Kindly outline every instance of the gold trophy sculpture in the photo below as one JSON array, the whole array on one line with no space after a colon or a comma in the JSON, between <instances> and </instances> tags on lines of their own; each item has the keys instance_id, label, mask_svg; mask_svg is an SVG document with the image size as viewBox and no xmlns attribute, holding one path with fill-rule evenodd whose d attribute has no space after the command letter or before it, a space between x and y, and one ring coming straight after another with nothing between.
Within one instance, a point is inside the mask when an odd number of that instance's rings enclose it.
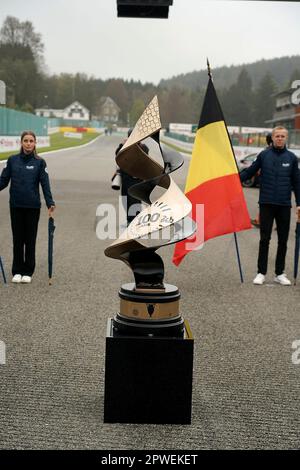
<instances>
[{"instance_id":1,"label":"gold trophy sculpture","mask_svg":"<svg viewBox=\"0 0 300 470\"><path fill-rule=\"evenodd\" d=\"M124 261L132 270L135 282L122 285L119 292L120 302L120 311L108 321L106 344L104 414L104 422L171 424L189 424L191 420L193 353L193 339L187 321L184 321L179 312L179 302L180 294L176 286L164 283L164 263L156 251L159 247L180 241L192 235L196 229L196 225L189 216L192 205L171 178L170 173L182 165L183 159L180 153L160 147L159 133L161 126L157 96L154 97L136 124L130 136L117 155L116 160L119 167L127 173L143 181L130 188L130 195L149 205L136 216L119 238L104 250L107 256ZM158 144L162 160L162 165L146 154L138 143L149 136ZM164 194L152 203L150 196L153 190L158 187Z\"/></svg>"},{"instance_id":2,"label":"gold trophy sculpture","mask_svg":"<svg viewBox=\"0 0 300 470\"><path fill-rule=\"evenodd\" d=\"M159 137L161 126L157 96L155 96L142 114L129 137L117 155L116 160L118 166L125 172L144 181L130 188L130 195L149 205L142 212L137 215L120 237L105 250L105 255L125 262L133 271L135 283L123 284L119 292L120 302L120 311L113 319L114 334L121 334L171 336L184 336L184 321L179 312L179 302L180 294L176 286L164 283L164 265L162 259L156 252L159 247L177 242L192 235L196 229L196 225L189 216L191 209L191 204L172 179L170 173L179 168L183 163L183 157L177 151L161 148ZM162 158L163 166L147 155L137 143L150 136L158 144ZM150 194L157 185L167 191L155 201L150 201Z\"/></svg>"}]
</instances>

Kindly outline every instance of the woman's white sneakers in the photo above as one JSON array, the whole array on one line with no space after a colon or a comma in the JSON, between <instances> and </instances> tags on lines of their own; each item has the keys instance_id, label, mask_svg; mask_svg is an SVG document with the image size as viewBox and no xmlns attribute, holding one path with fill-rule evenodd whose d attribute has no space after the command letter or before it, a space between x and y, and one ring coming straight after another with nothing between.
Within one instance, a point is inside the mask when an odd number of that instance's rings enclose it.
<instances>
[{"instance_id":1,"label":"woman's white sneakers","mask_svg":"<svg viewBox=\"0 0 300 470\"><path fill-rule=\"evenodd\" d=\"M24 283L26 284L31 283L32 278L30 277L32 276L27 276L25 275L23 276L19 274L15 274L12 279L12 282L15 283Z\"/></svg>"}]
</instances>

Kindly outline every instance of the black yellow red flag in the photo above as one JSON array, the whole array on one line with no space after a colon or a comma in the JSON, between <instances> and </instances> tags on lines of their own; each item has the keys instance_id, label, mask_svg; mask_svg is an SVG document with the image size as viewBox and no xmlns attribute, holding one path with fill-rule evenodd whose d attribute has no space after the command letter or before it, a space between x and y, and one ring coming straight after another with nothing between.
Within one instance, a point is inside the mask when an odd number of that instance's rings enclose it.
<instances>
[{"instance_id":1,"label":"black yellow red flag","mask_svg":"<svg viewBox=\"0 0 300 470\"><path fill-rule=\"evenodd\" d=\"M178 242L175 246L173 261L177 266L187 253L197 247L197 238L200 243L215 237L251 228L251 222L244 197L237 166L221 107L210 75L208 84L195 140L184 193L193 204L192 217L197 223L198 227L197 231L204 227L204 236L200 238L197 232L192 238ZM197 221L197 207L200 203L204 205L204 221Z\"/></svg>"}]
</instances>

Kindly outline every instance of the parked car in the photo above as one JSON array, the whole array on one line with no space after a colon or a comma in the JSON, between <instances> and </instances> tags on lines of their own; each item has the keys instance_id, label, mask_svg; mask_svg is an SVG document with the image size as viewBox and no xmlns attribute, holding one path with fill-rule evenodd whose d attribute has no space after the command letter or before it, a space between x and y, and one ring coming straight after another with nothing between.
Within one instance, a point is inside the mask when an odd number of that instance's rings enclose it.
<instances>
[{"instance_id":1,"label":"parked car","mask_svg":"<svg viewBox=\"0 0 300 470\"><path fill-rule=\"evenodd\" d=\"M241 171L246 168L250 167L252 163L256 160L258 154L257 153L253 153L248 155L239 161L238 164L239 171ZM259 186L260 174L259 170L252 178L243 182L242 185L245 187L254 187Z\"/></svg>"}]
</instances>

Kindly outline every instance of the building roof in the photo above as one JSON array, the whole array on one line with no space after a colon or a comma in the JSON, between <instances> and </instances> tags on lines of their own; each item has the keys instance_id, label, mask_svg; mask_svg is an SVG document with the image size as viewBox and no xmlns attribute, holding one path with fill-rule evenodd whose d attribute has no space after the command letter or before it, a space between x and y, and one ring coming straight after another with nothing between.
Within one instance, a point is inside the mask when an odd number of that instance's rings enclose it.
<instances>
[{"instance_id":1,"label":"building roof","mask_svg":"<svg viewBox=\"0 0 300 470\"><path fill-rule=\"evenodd\" d=\"M292 121L296 119L294 118L300 117L300 113L295 112L294 114L283 116L277 116L277 117L264 121L267 123L273 123L279 121Z\"/></svg>"},{"instance_id":2,"label":"building roof","mask_svg":"<svg viewBox=\"0 0 300 470\"><path fill-rule=\"evenodd\" d=\"M288 96L292 94L292 93L296 90L291 88L289 89L283 90L279 92L273 94L272 96L276 97L277 98L281 96Z\"/></svg>"},{"instance_id":3,"label":"building roof","mask_svg":"<svg viewBox=\"0 0 300 470\"><path fill-rule=\"evenodd\" d=\"M62 110L63 111L65 111L69 109L70 108L74 108L72 107L79 108L80 108L84 110L88 113L89 113L89 109L83 105L78 101L75 101L73 102Z\"/></svg>"},{"instance_id":4,"label":"building roof","mask_svg":"<svg viewBox=\"0 0 300 470\"><path fill-rule=\"evenodd\" d=\"M99 103L101 107L105 104L110 104L114 106L119 111L121 111L120 107L118 106L114 100L110 97L101 97L99 101Z\"/></svg>"}]
</instances>

